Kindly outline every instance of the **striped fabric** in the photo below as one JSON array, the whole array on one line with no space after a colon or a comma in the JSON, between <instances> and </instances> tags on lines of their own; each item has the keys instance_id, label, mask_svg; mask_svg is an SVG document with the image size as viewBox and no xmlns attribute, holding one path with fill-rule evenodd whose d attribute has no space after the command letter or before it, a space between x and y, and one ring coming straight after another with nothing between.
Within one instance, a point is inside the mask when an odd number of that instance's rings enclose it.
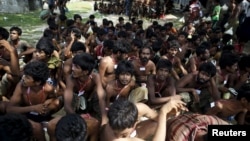
<instances>
[{"instance_id":1,"label":"striped fabric","mask_svg":"<svg viewBox=\"0 0 250 141\"><path fill-rule=\"evenodd\" d=\"M230 124L225 121L215 116L208 115L194 114L184 114L175 118L169 119L167 123L167 136L166 141L194 141L195 136L197 131L201 129L202 130L207 131L208 125L225 125Z\"/></svg>"}]
</instances>

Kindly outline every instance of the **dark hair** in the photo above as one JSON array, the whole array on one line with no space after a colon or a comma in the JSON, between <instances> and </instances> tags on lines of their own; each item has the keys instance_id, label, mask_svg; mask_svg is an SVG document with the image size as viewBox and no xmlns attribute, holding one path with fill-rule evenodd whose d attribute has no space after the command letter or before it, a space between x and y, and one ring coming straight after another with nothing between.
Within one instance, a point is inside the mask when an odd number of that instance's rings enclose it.
<instances>
[{"instance_id":1,"label":"dark hair","mask_svg":"<svg viewBox=\"0 0 250 141\"><path fill-rule=\"evenodd\" d=\"M3 141L30 141L32 136L32 127L29 121L28 120L24 115L11 113L7 113L7 114L0 116L0 139Z\"/></svg>"},{"instance_id":2,"label":"dark hair","mask_svg":"<svg viewBox=\"0 0 250 141\"><path fill-rule=\"evenodd\" d=\"M38 82L40 81L42 86L43 85L44 85L49 76L49 69L46 63L45 63L41 61L35 61L37 60L33 61L32 61L26 64L24 68L24 74L27 75L31 76L34 80L34 81Z\"/></svg>"},{"instance_id":3,"label":"dark hair","mask_svg":"<svg viewBox=\"0 0 250 141\"><path fill-rule=\"evenodd\" d=\"M43 31L43 37L46 37L52 40L54 38L53 31L47 28Z\"/></svg>"},{"instance_id":4,"label":"dark hair","mask_svg":"<svg viewBox=\"0 0 250 141\"><path fill-rule=\"evenodd\" d=\"M86 49L85 44L79 41L75 41L72 45L70 51L72 52L76 52L80 50L83 50L81 51L86 52Z\"/></svg>"},{"instance_id":5,"label":"dark hair","mask_svg":"<svg viewBox=\"0 0 250 141\"><path fill-rule=\"evenodd\" d=\"M240 99L245 98L249 103L250 101L250 90L248 89L246 89L242 88L237 91L238 92L237 99L238 100L242 100Z\"/></svg>"},{"instance_id":6,"label":"dark hair","mask_svg":"<svg viewBox=\"0 0 250 141\"><path fill-rule=\"evenodd\" d=\"M78 37L78 39L82 37L81 36L82 34L80 29L76 28L72 28L71 32L72 30L73 34L74 32L77 39Z\"/></svg>"},{"instance_id":7,"label":"dark hair","mask_svg":"<svg viewBox=\"0 0 250 141\"><path fill-rule=\"evenodd\" d=\"M207 49L205 46L198 46L196 49L196 55L199 56L205 53Z\"/></svg>"},{"instance_id":8,"label":"dark hair","mask_svg":"<svg viewBox=\"0 0 250 141\"><path fill-rule=\"evenodd\" d=\"M89 19L94 19L95 17L95 16L91 14L89 17Z\"/></svg>"},{"instance_id":9,"label":"dark hair","mask_svg":"<svg viewBox=\"0 0 250 141\"><path fill-rule=\"evenodd\" d=\"M81 141L85 140L85 139L87 135L87 125L85 121L80 115L76 114L67 114L60 119L56 125L55 132L55 134L57 141Z\"/></svg>"},{"instance_id":10,"label":"dark hair","mask_svg":"<svg viewBox=\"0 0 250 141\"><path fill-rule=\"evenodd\" d=\"M139 49L142 48L143 44L142 40L138 38L134 38L136 39L133 39L131 44L139 48Z\"/></svg>"},{"instance_id":11,"label":"dark hair","mask_svg":"<svg viewBox=\"0 0 250 141\"><path fill-rule=\"evenodd\" d=\"M148 46L142 46L144 47L140 48L139 53L140 55L144 49L149 49L151 54L152 52L152 48Z\"/></svg>"},{"instance_id":12,"label":"dark hair","mask_svg":"<svg viewBox=\"0 0 250 141\"><path fill-rule=\"evenodd\" d=\"M42 39L41 37L36 45L36 49L40 51L44 51L46 55L51 56L55 48L53 44L51 39L47 37L42 37Z\"/></svg>"},{"instance_id":13,"label":"dark hair","mask_svg":"<svg viewBox=\"0 0 250 141\"><path fill-rule=\"evenodd\" d=\"M22 29L16 26L14 26L10 28L10 32L14 31L18 31L17 32L20 37L22 34Z\"/></svg>"},{"instance_id":14,"label":"dark hair","mask_svg":"<svg viewBox=\"0 0 250 141\"><path fill-rule=\"evenodd\" d=\"M115 102L111 105L107 114L109 119L109 124L113 130L116 130L121 131L127 128L130 128L134 126L137 120L138 116L138 111L136 106L131 102L127 100L119 99L115 101L113 101Z\"/></svg>"},{"instance_id":15,"label":"dark hair","mask_svg":"<svg viewBox=\"0 0 250 141\"><path fill-rule=\"evenodd\" d=\"M9 37L9 32L7 31L8 30L2 27L0 27L0 39L5 39L6 41Z\"/></svg>"},{"instance_id":16,"label":"dark hair","mask_svg":"<svg viewBox=\"0 0 250 141\"><path fill-rule=\"evenodd\" d=\"M75 21L72 19L67 19L66 22L66 26L69 27L73 26Z\"/></svg>"},{"instance_id":17,"label":"dark hair","mask_svg":"<svg viewBox=\"0 0 250 141\"><path fill-rule=\"evenodd\" d=\"M128 53L128 49L130 48L130 44L126 43L128 42L116 41L114 45L114 47L112 51L112 53L117 54L119 51L122 55L124 53Z\"/></svg>"},{"instance_id":18,"label":"dark hair","mask_svg":"<svg viewBox=\"0 0 250 141\"><path fill-rule=\"evenodd\" d=\"M207 73L209 76L210 74L210 78L211 77L215 76L216 72L217 71L215 66L213 66L215 65L210 62L204 62L206 63L202 63L199 67L199 71L203 71Z\"/></svg>"},{"instance_id":19,"label":"dark hair","mask_svg":"<svg viewBox=\"0 0 250 141\"><path fill-rule=\"evenodd\" d=\"M162 68L166 68L170 71L171 70L173 66L171 62L167 59L159 59L159 60L156 65L156 69L158 70Z\"/></svg>"},{"instance_id":20,"label":"dark hair","mask_svg":"<svg viewBox=\"0 0 250 141\"><path fill-rule=\"evenodd\" d=\"M94 57L87 53L80 53L82 54L77 54L77 55L73 57L73 64L80 66L81 69L83 70L87 70L89 73L90 75L95 66L95 61Z\"/></svg>"},{"instance_id":21,"label":"dark hair","mask_svg":"<svg viewBox=\"0 0 250 141\"><path fill-rule=\"evenodd\" d=\"M239 57L236 55L230 52L226 52L228 53L223 53L220 58L219 61L219 65L221 69L225 69L227 66L230 67L239 61Z\"/></svg>"},{"instance_id":22,"label":"dark hair","mask_svg":"<svg viewBox=\"0 0 250 141\"><path fill-rule=\"evenodd\" d=\"M180 45L178 41L176 40L171 40L173 41L169 41L168 44L168 49L173 48L178 48L179 50L180 46Z\"/></svg>"},{"instance_id":23,"label":"dark hair","mask_svg":"<svg viewBox=\"0 0 250 141\"><path fill-rule=\"evenodd\" d=\"M245 55L241 57L238 63L238 66L240 70L246 70L246 68L250 68L250 63L248 62L250 59L250 55Z\"/></svg>"},{"instance_id":24,"label":"dark hair","mask_svg":"<svg viewBox=\"0 0 250 141\"><path fill-rule=\"evenodd\" d=\"M108 39L109 40L104 40L103 45L104 48L113 49L114 47L114 42L113 41Z\"/></svg>"},{"instance_id":25,"label":"dark hair","mask_svg":"<svg viewBox=\"0 0 250 141\"><path fill-rule=\"evenodd\" d=\"M132 63L130 63L132 62L127 60L123 60L119 62L115 71L116 76L118 76L122 73L131 73L129 74L133 75L135 70L134 71L134 67Z\"/></svg>"},{"instance_id":26,"label":"dark hair","mask_svg":"<svg viewBox=\"0 0 250 141\"><path fill-rule=\"evenodd\" d=\"M78 17L81 21L82 19L82 17L78 14L74 14L73 18L74 18L75 21Z\"/></svg>"}]
</instances>

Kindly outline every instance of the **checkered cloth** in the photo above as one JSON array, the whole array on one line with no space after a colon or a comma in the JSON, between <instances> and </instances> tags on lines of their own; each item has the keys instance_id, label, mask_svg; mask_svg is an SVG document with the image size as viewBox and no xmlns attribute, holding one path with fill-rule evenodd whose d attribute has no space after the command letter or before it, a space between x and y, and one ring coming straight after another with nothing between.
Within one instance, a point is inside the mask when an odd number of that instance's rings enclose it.
<instances>
[{"instance_id":1,"label":"checkered cloth","mask_svg":"<svg viewBox=\"0 0 250 141\"><path fill-rule=\"evenodd\" d=\"M215 116L208 115L194 114L190 114L192 113L188 114L184 114L174 118L168 120L167 125L167 141L194 141L194 139L198 130L202 130L207 131L208 129L208 125L228 125L229 123Z\"/></svg>"}]
</instances>

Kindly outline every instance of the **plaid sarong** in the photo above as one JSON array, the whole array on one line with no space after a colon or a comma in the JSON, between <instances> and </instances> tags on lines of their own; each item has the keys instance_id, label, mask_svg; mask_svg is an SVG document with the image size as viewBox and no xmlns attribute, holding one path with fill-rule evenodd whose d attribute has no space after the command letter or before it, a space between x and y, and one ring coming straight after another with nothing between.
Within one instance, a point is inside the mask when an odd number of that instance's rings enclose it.
<instances>
[{"instance_id":1,"label":"plaid sarong","mask_svg":"<svg viewBox=\"0 0 250 141\"><path fill-rule=\"evenodd\" d=\"M208 125L228 125L229 123L215 116L207 115L195 114L189 113L191 114L184 114L174 118L168 120L167 125L167 134L166 141L194 141L194 139L198 130L202 130L207 131L208 129Z\"/></svg>"}]
</instances>

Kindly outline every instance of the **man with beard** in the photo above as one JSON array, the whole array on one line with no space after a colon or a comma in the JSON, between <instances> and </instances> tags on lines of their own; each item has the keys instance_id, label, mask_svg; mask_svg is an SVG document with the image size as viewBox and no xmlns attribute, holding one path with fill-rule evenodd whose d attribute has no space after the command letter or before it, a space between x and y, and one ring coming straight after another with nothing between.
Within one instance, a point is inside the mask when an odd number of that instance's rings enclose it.
<instances>
[{"instance_id":1,"label":"man with beard","mask_svg":"<svg viewBox=\"0 0 250 141\"><path fill-rule=\"evenodd\" d=\"M149 96L149 103L148 103L151 107L155 107L161 106L167 102L172 98L176 98L180 100L181 99L180 95L176 95L176 91L174 78L171 75L170 77L170 72L172 69L172 64L169 60L165 59L160 59L156 65L156 74L154 75L149 75L147 83L147 85Z\"/></svg>"},{"instance_id":2,"label":"man with beard","mask_svg":"<svg viewBox=\"0 0 250 141\"><path fill-rule=\"evenodd\" d=\"M210 57L209 50L204 46L200 46L196 48L196 55L192 56L189 60L188 65L187 63L186 67L189 73L196 73L194 72L198 71L199 66L203 63L208 61L208 60Z\"/></svg>"},{"instance_id":3,"label":"man with beard","mask_svg":"<svg viewBox=\"0 0 250 141\"><path fill-rule=\"evenodd\" d=\"M139 58L131 61L134 66L135 70L135 72L136 88L130 93L129 100L136 103L137 102L146 102L148 99L148 90L146 86L147 81L150 74L156 74L156 67L153 61L150 60L150 58L152 54L152 49L149 47L148 46L141 48L139 51Z\"/></svg>"},{"instance_id":4,"label":"man with beard","mask_svg":"<svg viewBox=\"0 0 250 141\"><path fill-rule=\"evenodd\" d=\"M199 71L195 73L191 73L187 75L182 77L181 79L177 81L176 86L177 93L181 93L180 94L185 102L187 102L188 105L187 105L190 110L190 111L194 112L205 113L207 108L209 108L211 102L216 101L220 99L220 95L217 87L215 81L214 77L216 73L216 68L211 62L208 62L201 64L199 68Z\"/></svg>"},{"instance_id":5,"label":"man with beard","mask_svg":"<svg viewBox=\"0 0 250 141\"><path fill-rule=\"evenodd\" d=\"M109 82L108 83L105 89L106 91L107 96L106 97L106 104L108 108L110 104L111 101L111 103L116 100L119 99L123 98L128 99L129 93L134 89L135 85L135 80L131 78L133 78L134 71L134 67L132 63L130 61L126 61L124 60L119 63L118 64L117 68L115 71L115 73L116 79Z\"/></svg>"},{"instance_id":6,"label":"man with beard","mask_svg":"<svg viewBox=\"0 0 250 141\"><path fill-rule=\"evenodd\" d=\"M115 46L113 47L112 54L108 56L103 57L100 61L99 66L99 70L98 70L100 75L101 81L103 88L105 88L108 82L114 80L115 78L115 69L117 68L117 64L122 60L124 60L128 58L128 51L126 46L120 42L116 42Z\"/></svg>"}]
</instances>

